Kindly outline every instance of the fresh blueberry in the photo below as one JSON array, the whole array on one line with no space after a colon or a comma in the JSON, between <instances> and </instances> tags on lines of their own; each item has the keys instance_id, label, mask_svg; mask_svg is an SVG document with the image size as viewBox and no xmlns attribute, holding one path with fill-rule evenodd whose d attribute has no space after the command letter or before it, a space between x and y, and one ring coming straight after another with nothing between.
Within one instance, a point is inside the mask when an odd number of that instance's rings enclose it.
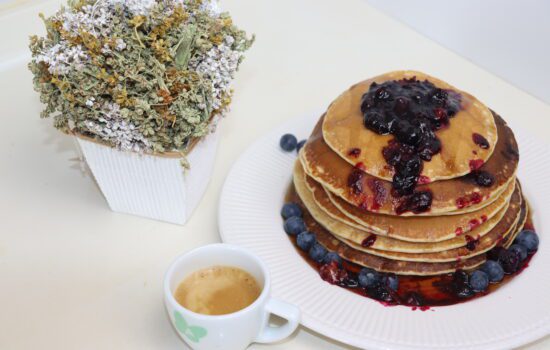
<instances>
[{"instance_id":1,"label":"fresh blueberry","mask_svg":"<svg viewBox=\"0 0 550 350\"><path fill-rule=\"evenodd\" d=\"M521 260L519 255L517 252L509 250L503 250L500 254L498 262L500 263L505 273L511 274L516 272L519 268L519 265Z\"/></svg>"},{"instance_id":2,"label":"fresh blueberry","mask_svg":"<svg viewBox=\"0 0 550 350\"><path fill-rule=\"evenodd\" d=\"M499 282L503 279L504 275L504 271L502 267L498 262L491 260L487 260L480 268L481 271L485 272L488 276L490 282Z\"/></svg>"},{"instance_id":3,"label":"fresh blueberry","mask_svg":"<svg viewBox=\"0 0 550 350\"><path fill-rule=\"evenodd\" d=\"M518 243L514 244L509 248L509 250L514 252L520 256L521 261L525 260L527 258L528 254L527 248L521 244L516 244Z\"/></svg>"},{"instance_id":4,"label":"fresh blueberry","mask_svg":"<svg viewBox=\"0 0 550 350\"><path fill-rule=\"evenodd\" d=\"M321 263L327 254L328 253L326 249L320 244L318 243L314 243L310 249L309 251L309 255L311 259L319 263Z\"/></svg>"},{"instance_id":5,"label":"fresh blueberry","mask_svg":"<svg viewBox=\"0 0 550 350\"><path fill-rule=\"evenodd\" d=\"M309 231L305 231L298 234L297 238L297 242L298 247L305 251L309 251L316 241L315 235Z\"/></svg>"},{"instance_id":6,"label":"fresh blueberry","mask_svg":"<svg viewBox=\"0 0 550 350\"><path fill-rule=\"evenodd\" d=\"M330 252L326 254L323 260L323 264L329 264L333 261L335 261L338 265L340 268L342 265L342 260L340 256L336 253L334 252Z\"/></svg>"},{"instance_id":7,"label":"fresh blueberry","mask_svg":"<svg viewBox=\"0 0 550 350\"><path fill-rule=\"evenodd\" d=\"M285 203L281 211L281 214L284 219L287 219L293 216L296 216L301 217L302 215L302 211L300 207L295 203Z\"/></svg>"},{"instance_id":8,"label":"fresh blueberry","mask_svg":"<svg viewBox=\"0 0 550 350\"><path fill-rule=\"evenodd\" d=\"M286 134L281 137L280 142L280 146L283 150L288 152L292 151L296 149L297 143L297 139L294 135L290 134Z\"/></svg>"},{"instance_id":9,"label":"fresh blueberry","mask_svg":"<svg viewBox=\"0 0 550 350\"><path fill-rule=\"evenodd\" d=\"M361 287L368 288L372 288L380 284L381 280L381 275L376 271L372 269L368 268L363 268L360 272L358 276L358 280Z\"/></svg>"},{"instance_id":10,"label":"fresh blueberry","mask_svg":"<svg viewBox=\"0 0 550 350\"><path fill-rule=\"evenodd\" d=\"M390 289L394 291L397 291L399 286L399 281L398 277L394 274L387 274L382 277L382 284Z\"/></svg>"},{"instance_id":11,"label":"fresh blueberry","mask_svg":"<svg viewBox=\"0 0 550 350\"><path fill-rule=\"evenodd\" d=\"M469 279L469 283L471 288L476 292L481 292L486 290L489 284L489 276L484 271L480 270L475 270L477 271L472 272Z\"/></svg>"},{"instance_id":12,"label":"fresh blueberry","mask_svg":"<svg viewBox=\"0 0 550 350\"><path fill-rule=\"evenodd\" d=\"M306 227L304 222L302 218L295 216L288 218L284 223L284 229L287 234L292 235L297 235L302 232L306 231Z\"/></svg>"},{"instance_id":13,"label":"fresh blueberry","mask_svg":"<svg viewBox=\"0 0 550 350\"><path fill-rule=\"evenodd\" d=\"M537 250L539 245L539 240L538 236L534 231L530 230L525 230L521 231L516 239L515 243L520 244L527 248L528 252L533 252Z\"/></svg>"},{"instance_id":14,"label":"fresh blueberry","mask_svg":"<svg viewBox=\"0 0 550 350\"><path fill-rule=\"evenodd\" d=\"M501 252L505 250L505 248L501 246L495 246L495 247L488 251L487 254L487 259L490 260L494 261L498 261Z\"/></svg>"},{"instance_id":15,"label":"fresh blueberry","mask_svg":"<svg viewBox=\"0 0 550 350\"><path fill-rule=\"evenodd\" d=\"M299 152L301 149L305 144L307 140L302 140L299 142L298 143L296 147L297 152Z\"/></svg>"}]
</instances>

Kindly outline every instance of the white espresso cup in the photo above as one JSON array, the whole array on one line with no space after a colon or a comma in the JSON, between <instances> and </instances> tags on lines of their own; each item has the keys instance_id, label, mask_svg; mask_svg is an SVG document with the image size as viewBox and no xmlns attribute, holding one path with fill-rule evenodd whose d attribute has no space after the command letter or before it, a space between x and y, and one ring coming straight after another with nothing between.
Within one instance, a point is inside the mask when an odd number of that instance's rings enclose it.
<instances>
[{"instance_id":1,"label":"white espresso cup","mask_svg":"<svg viewBox=\"0 0 550 350\"><path fill-rule=\"evenodd\" d=\"M165 303L171 322L182 339L194 350L222 349L227 350L242 350L252 343L270 343L279 341L291 335L299 325L300 317L300 311L296 306L271 297L270 292L271 285L269 273L264 263L255 255L243 248L227 244L213 244L195 249L177 258L170 266L165 276L164 285L164 293ZM258 298L251 304L245 308L233 313L222 315L210 315L198 314L183 307L175 299L174 294L179 284L193 272L213 266L225 266L236 267L248 272L254 277L262 289ZM288 322L278 327L270 326L268 322L271 314L281 317Z\"/></svg>"}]
</instances>

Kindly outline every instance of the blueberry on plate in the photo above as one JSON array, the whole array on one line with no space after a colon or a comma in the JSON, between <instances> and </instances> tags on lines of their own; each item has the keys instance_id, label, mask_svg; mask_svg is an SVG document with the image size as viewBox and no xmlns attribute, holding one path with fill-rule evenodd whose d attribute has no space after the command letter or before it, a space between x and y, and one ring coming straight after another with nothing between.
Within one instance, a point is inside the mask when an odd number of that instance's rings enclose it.
<instances>
[{"instance_id":1,"label":"blueberry on plate","mask_svg":"<svg viewBox=\"0 0 550 350\"><path fill-rule=\"evenodd\" d=\"M484 271L480 270L476 270L471 273L469 279L469 283L471 288L476 292L481 292L486 290L489 284L489 276Z\"/></svg>"},{"instance_id":2,"label":"blueberry on plate","mask_svg":"<svg viewBox=\"0 0 550 350\"><path fill-rule=\"evenodd\" d=\"M397 291L399 287L399 281L398 277L394 274L387 274L382 277L382 284L390 289L394 291Z\"/></svg>"},{"instance_id":3,"label":"blueberry on plate","mask_svg":"<svg viewBox=\"0 0 550 350\"><path fill-rule=\"evenodd\" d=\"M521 244L516 243L511 246L510 246L509 250L514 252L520 256L520 260L523 261L527 258L528 254L528 251L526 247Z\"/></svg>"},{"instance_id":4,"label":"blueberry on plate","mask_svg":"<svg viewBox=\"0 0 550 350\"><path fill-rule=\"evenodd\" d=\"M486 273L489 279L489 281L495 283L495 282L499 282L503 279L504 275L504 271L501 265L496 261L491 260L487 260L480 268L480 270Z\"/></svg>"},{"instance_id":5,"label":"blueberry on plate","mask_svg":"<svg viewBox=\"0 0 550 350\"><path fill-rule=\"evenodd\" d=\"M288 152L292 151L296 149L297 143L297 139L294 135L290 134L286 134L281 137L280 142L280 146L283 150Z\"/></svg>"},{"instance_id":6,"label":"blueberry on plate","mask_svg":"<svg viewBox=\"0 0 550 350\"><path fill-rule=\"evenodd\" d=\"M380 284L381 280L381 274L376 271L372 269L368 268L362 268L358 276L359 285L364 288L372 288Z\"/></svg>"},{"instance_id":7,"label":"blueberry on plate","mask_svg":"<svg viewBox=\"0 0 550 350\"><path fill-rule=\"evenodd\" d=\"M301 217L302 215L302 211L298 204L294 203L285 203L281 211L281 214L284 219L287 219L293 216L296 216Z\"/></svg>"},{"instance_id":8,"label":"blueberry on plate","mask_svg":"<svg viewBox=\"0 0 550 350\"><path fill-rule=\"evenodd\" d=\"M520 244L527 248L528 252L533 252L537 250L539 245L539 240L538 236L534 231L530 230L524 230L519 233L519 234L516 239L515 243Z\"/></svg>"},{"instance_id":9,"label":"blueberry on plate","mask_svg":"<svg viewBox=\"0 0 550 350\"><path fill-rule=\"evenodd\" d=\"M301 149L305 144L307 140L302 140L299 142L298 143L296 147L297 152L299 152Z\"/></svg>"},{"instance_id":10,"label":"blueberry on plate","mask_svg":"<svg viewBox=\"0 0 550 350\"><path fill-rule=\"evenodd\" d=\"M309 257L313 260L319 263L321 263L327 254L328 253L326 249L320 244L318 243L314 243L312 247L310 248L309 253Z\"/></svg>"},{"instance_id":11,"label":"blueberry on plate","mask_svg":"<svg viewBox=\"0 0 550 350\"><path fill-rule=\"evenodd\" d=\"M340 256L337 253L333 252L328 252L323 259L323 264L329 264L333 261L334 261L339 265L337 266L342 267L342 260Z\"/></svg>"},{"instance_id":12,"label":"blueberry on plate","mask_svg":"<svg viewBox=\"0 0 550 350\"><path fill-rule=\"evenodd\" d=\"M304 222L302 218L300 217L295 216L288 218L284 223L284 229L287 234L292 235L297 235L302 232L306 231L306 227Z\"/></svg>"},{"instance_id":13,"label":"blueberry on plate","mask_svg":"<svg viewBox=\"0 0 550 350\"><path fill-rule=\"evenodd\" d=\"M297 242L298 247L304 251L309 251L316 241L315 235L309 231L305 231L298 234L296 244Z\"/></svg>"},{"instance_id":14,"label":"blueberry on plate","mask_svg":"<svg viewBox=\"0 0 550 350\"><path fill-rule=\"evenodd\" d=\"M501 252L505 250L505 248L501 246L495 246L495 247L488 251L487 254L487 259L493 261L498 261Z\"/></svg>"},{"instance_id":15,"label":"blueberry on plate","mask_svg":"<svg viewBox=\"0 0 550 350\"><path fill-rule=\"evenodd\" d=\"M509 250L503 250L505 251L501 251L498 262L500 263L505 273L510 274L514 273L519 269L519 265L521 261L519 254L517 252Z\"/></svg>"}]
</instances>

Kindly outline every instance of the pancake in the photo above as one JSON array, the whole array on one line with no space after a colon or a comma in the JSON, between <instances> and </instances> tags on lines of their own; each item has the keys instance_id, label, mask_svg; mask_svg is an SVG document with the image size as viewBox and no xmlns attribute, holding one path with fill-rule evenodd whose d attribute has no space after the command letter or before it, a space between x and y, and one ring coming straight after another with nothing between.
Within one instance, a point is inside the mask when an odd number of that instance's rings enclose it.
<instances>
[{"instance_id":1,"label":"pancake","mask_svg":"<svg viewBox=\"0 0 550 350\"><path fill-rule=\"evenodd\" d=\"M291 197L291 201L298 203L303 208L304 214L304 220L309 231L314 232L316 236L317 241L328 250L335 252L344 259L361 266L372 268L380 272L394 273L402 275L410 275L425 276L436 275L455 272L458 269L469 270L473 269L481 265L485 260L484 254L454 262L434 263L399 261L377 256L354 249L335 238L321 225L314 220L303 204L299 196L294 193L295 197Z\"/></svg>"},{"instance_id":2,"label":"pancake","mask_svg":"<svg viewBox=\"0 0 550 350\"><path fill-rule=\"evenodd\" d=\"M498 135L498 139L493 155L480 169L493 175L495 179L494 184L490 187L481 187L468 175L450 180L438 181L418 186L417 190L430 190L433 195L431 210L420 214L414 214L410 212L401 213L401 216L409 216L456 215L478 210L492 203L506 188L513 181L519 160L518 149L513 133L503 120L498 115L494 114ZM324 118L323 116L314 129L311 136L300 152L300 159L307 174L320 183L331 192L352 204L366 210L383 214L397 215L396 209L400 200L390 196L392 182L381 180L364 172L360 182L363 192L358 195L354 193L348 185L348 177L355 168L337 154L325 143L322 133L322 125Z\"/></svg>"},{"instance_id":3,"label":"pancake","mask_svg":"<svg viewBox=\"0 0 550 350\"><path fill-rule=\"evenodd\" d=\"M388 166L382 154L382 150L394 136L390 135L380 135L366 128L361 110L362 97L369 89L373 81L379 84L389 81L407 79L415 77L420 81L427 80L439 88L459 92L462 96L462 109L453 117L449 119L450 125L435 132L442 144L441 152L433 156L430 162L425 162L421 175L427 176L432 181L456 178L470 173L470 161L474 159L486 162L491 156L495 148L498 136L493 116L489 109L472 95L459 90L440 80L423 73L414 71L395 71L366 80L353 86L337 98L328 108L322 129L325 141L332 150L352 165L362 162L365 166L367 173L384 180L391 181L393 174L393 169ZM472 136L476 133L482 135L488 142L489 146L484 150L476 144ZM362 151L359 155L351 156L349 151L356 148Z\"/></svg>"},{"instance_id":4,"label":"pancake","mask_svg":"<svg viewBox=\"0 0 550 350\"><path fill-rule=\"evenodd\" d=\"M471 231L469 235L456 237L452 240L431 244L406 242L382 236L367 234L368 239L373 243L367 248L352 240L356 229L331 218L322 211L314 201L314 197L307 187L303 175L298 171L294 177L294 186L299 197L313 219L339 240L355 249L375 255L398 260L432 262L444 262L455 261L459 258L468 258L486 252L513 232L519 219L522 205L522 197L519 187L516 188L508 206L502 209L499 213L484 224ZM470 239L478 242L471 251L466 247ZM491 223L491 229L487 232L483 229L483 225ZM426 252L424 248L433 248L433 246L440 249L432 252ZM449 246L450 241L457 244L454 248ZM296 168L300 168L299 164Z\"/></svg>"},{"instance_id":5,"label":"pancake","mask_svg":"<svg viewBox=\"0 0 550 350\"><path fill-rule=\"evenodd\" d=\"M361 227L369 229L378 234L393 237L402 240L414 242L437 242L451 239L457 235L465 234L478 226L478 224L489 220L506 206L515 189L515 182L511 182L499 197L489 205L477 211L465 213L458 215L428 216L421 216L400 218L400 217L370 213L351 205L340 198L323 189L324 195L328 198L331 203L340 213L352 220ZM487 231L491 229L491 226L484 225ZM308 182L309 185L313 180ZM321 197L321 195L315 197Z\"/></svg>"},{"instance_id":6,"label":"pancake","mask_svg":"<svg viewBox=\"0 0 550 350\"><path fill-rule=\"evenodd\" d=\"M485 235L480 237L473 230L471 238L477 242L475 249L471 250L464 246L439 252L429 253L410 253L394 252L365 248L360 245L348 240L337 238L346 244L357 250L383 257L395 260L429 262L451 262L460 259L467 259L487 252L508 237L514 235L516 227L526 204L522 202L521 192L517 189L512 198L511 203L507 208L503 217L494 228Z\"/></svg>"},{"instance_id":7,"label":"pancake","mask_svg":"<svg viewBox=\"0 0 550 350\"><path fill-rule=\"evenodd\" d=\"M357 244L361 244L376 235L376 239L371 248L381 250L415 253L437 252L460 247L466 245L465 235L472 230L472 236L483 236L497 224L505 213L509 198L499 198L503 205L488 216L478 219L487 214L480 213L457 216L431 217L419 217L403 218L372 214L373 218L372 222L378 224L375 230L369 230L350 219L334 206L321 186L308 177L304 174L301 164L297 161L294 171L294 185L304 204L315 219L336 236L349 240ZM457 236L456 228L463 222L467 229ZM434 241L427 241L424 235L429 235L431 239L444 237L448 235L450 239ZM405 240L401 239L404 235Z\"/></svg>"},{"instance_id":8,"label":"pancake","mask_svg":"<svg viewBox=\"0 0 550 350\"><path fill-rule=\"evenodd\" d=\"M502 245L506 248L509 248L513 243L519 233L523 230L526 223L529 215L530 215L530 209L528 204L524 198L523 200L525 204L522 211L521 215L512 234L505 238Z\"/></svg>"}]
</instances>

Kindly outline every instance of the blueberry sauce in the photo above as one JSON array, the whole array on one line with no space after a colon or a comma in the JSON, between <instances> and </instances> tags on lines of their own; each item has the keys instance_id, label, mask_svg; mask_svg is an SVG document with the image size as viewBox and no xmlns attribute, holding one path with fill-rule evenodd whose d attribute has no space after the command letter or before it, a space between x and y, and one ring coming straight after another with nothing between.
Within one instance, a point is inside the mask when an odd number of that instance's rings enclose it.
<instances>
[{"instance_id":1,"label":"blueberry sauce","mask_svg":"<svg viewBox=\"0 0 550 350\"><path fill-rule=\"evenodd\" d=\"M373 211L378 211L386 199L387 195L386 189L383 184L380 180L372 179L367 180L367 184L372 192L373 196L372 202L370 210Z\"/></svg>"},{"instance_id":2,"label":"blueberry sauce","mask_svg":"<svg viewBox=\"0 0 550 350\"><path fill-rule=\"evenodd\" d=\"M478 170L483 166L484 162L482 159L473 159L469 161L469 166L471 171L473 172Z\"/></svg>"},{"instance_id":3,"label":"blueberry sauce","mask_svg":"<svg viewBox=\"0 0 550 350\"><path fill-rule=\"evenodd\" d=\"M397 214L401 214L409 211L417 214L428 211L430 209L432 201L432 192L428 190L422 191L415 191L410 195L402 196L398 205L395 210Z\"/></svg>"},{"instance_id":4,"label":"blueberry sauce","mask_svg":"<svg viewBox=\"0 0 550 350\"><path fill-rule=\"evenodd\" d=\"M375 234L371 234L361 242L361 246L367 248L373 246L376 241L377 237Z\"/></svg>"},{"instance_id":5,"label":"blueberry sauce","mask_svg":"<svg viewBox=\"0 0 550 350\"><path fill-rule=\"evenodd\" d=\"M489 187L493 185L495 180L495 177L490 173L486 171L480 170L479 171L475 171L470 174L473 176L475 182L480 186L485 187Z\"/></svg>"},{"instance_id":6,"label":"blueberry sauce","mask_svg":"<svg viewBox=\"0 0 550 350\"><path fill-rule=\"evenodd\" d=\"M480 225L481 225L481 221L477 219L471 219L468 224L469 224L470 230L474 230L476 228Z\"/></svg>"},{"instance_id":7,"label":"blueberry sauce","mask_svg":"<svg viewBox=\"0 0 550 350\"><path fill-rule=\"evenodd\" d=\"M457 257L457 270L453 273L444 274L435 276L416 276L398 275L399 283L396 292L382 283L372 288L362 288L358 282L358 276L362 266L343 260L340 266L335 260L328 263L318 263L309 258L308 254L296 246L296 236L288 235L296 247L297 252L317 271L322 279L329 283L339 286L359 295L373 299L385 306L395 306L399 305L409 307L413 310L427 311L432 307L448 306L460 303L490 294L511 280L529 266L529 262L536 252L529 253L526 259L522 261L518 260L516 254L507 254L508 250L499 245L486 253L488 260L498 261L502 265L506 272L502 281L489 284L487 290L475 293L469 285L469 273L460 269L461 257ZM293 187L292 186L286 197L286 201L299 203L302 207L306 224L313 219L303 206ZM531 218L528 217L523 229L534 230ZM479 239L471 238L472 242Z\"/></svg>"},{"instance_id":8,"label":"blueberry sauce","mask_svg":"<svg viewBox=\"0 0 550 350\"><path fill-rule=\"evenodd\" d=\"M431 180L428 176L422 175L420 175L418 180L417 183L419 185L428 184L432 181Z\"/></svg>"},{"instance_id":9,"label":"blueberry sauce","mask_svg":"<svg viewBox=\"0 0 550 350\"><path fill-rule=\"evenodd\" d=\"M383 155L387 163L395 170L392 181L393 195L397 197L408 196L414 196L400 204L400 211L404 212L410 210L418 213L428 211L431 207L431 196L424 193L417 196L415 191L423 166L423 161L430 161L434 155L440 152L442 145L435 132L449 124L449 120L461 109L461 95L453 91L438 88L432 83L426 80L420 81L414 78L389 81L380 84L372 83L368 92L363 95L361 105L365 127L374 132L381 135L392 134L394 137L383 150ZM421 205L411 203L421 199Z\"/></svg>"},{"instance_id":10,"label":"blueberry sauce","mask_svg":"<svg viewBox=\"0 0 550 350\"><path fill-rule=\"evenodd\" d=\"M472 136L473 142L483 149L487 149L491 146L490 145L487 139L481 135L477 133L473 133Z\"/></svg>"},{"instance_id":11,"label":"blueberry sauce","mask_svg":"<svg viewBox=\"0 0 550 350\"><path fill-rule=\"evenodd\" d=\"M348 153L349 156L356 158L361 154L361 149L357 148L353 148L349 150Z\"/></svg>"},{"instance_id":12,"label":"blueberry sauce","mask_svg":"<svg viewBox=\"0 0 550 350\"><path fill-rule=\"evenodd\" d=\"M466 234L465 238L467 242L466 247L468 250L473 251L475 250L478 245L480 241L480 236L479 236L476 238L471 237L473 236L467 235Z\"/></svg>"},{"instance_id":13,"label":"blueberry sauce","mask_svg":"<svg viewBox=\"0 0 550 350\"><path fill-rule=\"evenodd\" d=\"M457 198L455 204L458 209L462 209L473 205L478 204L482 201L483 198L479 192L474 192L470 194L462 197Z\"/></svg>"},{"instance_id":14,"label":"blueberry sauce","mask_svg":"<svg viewBox=\"0 0 550 350\"><path fill-rule=\"evenodd\" d=\"M353 194L358 195L362 194L363 192L363 178L365 177L365 173L363 171L356 167L354 167L354 168L348 177L348 186L351 190Z\"/></svg>"}]
</instances>

